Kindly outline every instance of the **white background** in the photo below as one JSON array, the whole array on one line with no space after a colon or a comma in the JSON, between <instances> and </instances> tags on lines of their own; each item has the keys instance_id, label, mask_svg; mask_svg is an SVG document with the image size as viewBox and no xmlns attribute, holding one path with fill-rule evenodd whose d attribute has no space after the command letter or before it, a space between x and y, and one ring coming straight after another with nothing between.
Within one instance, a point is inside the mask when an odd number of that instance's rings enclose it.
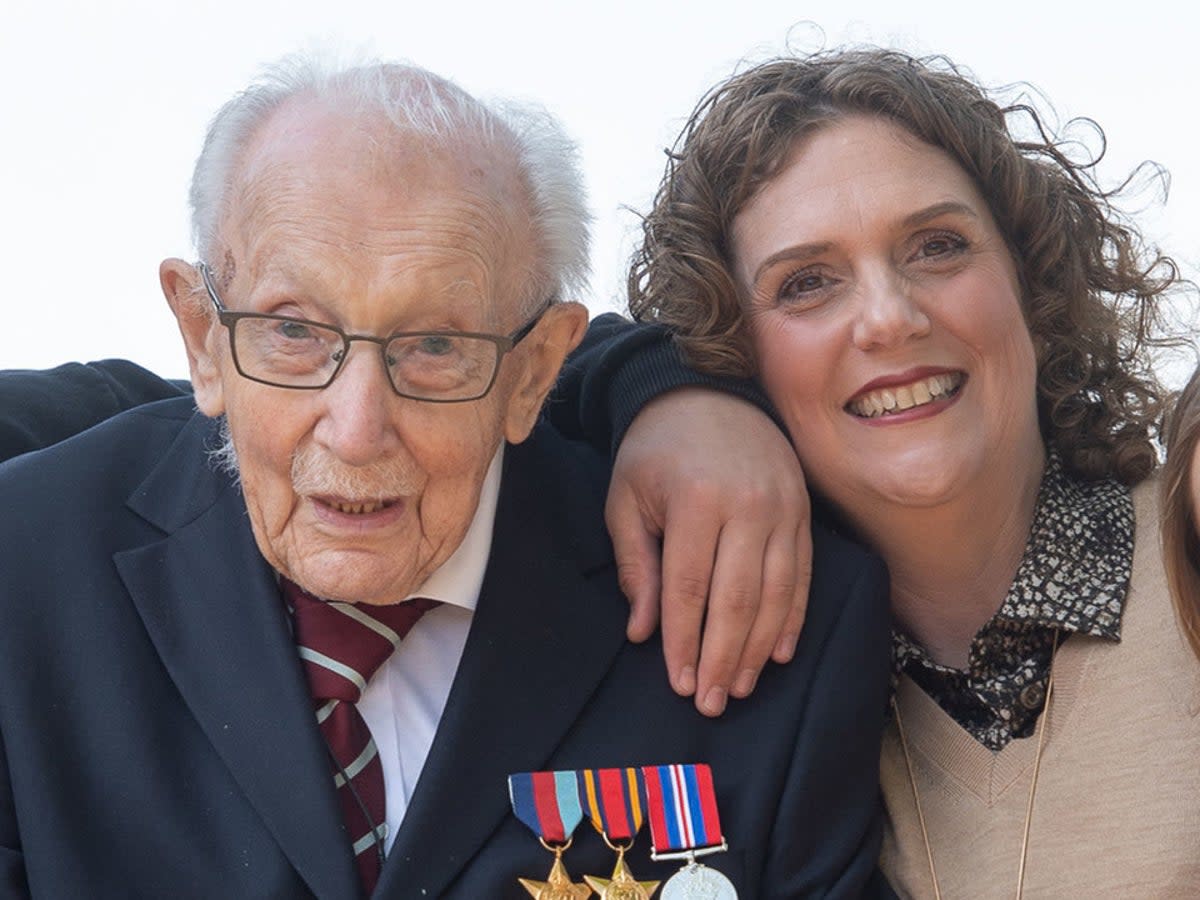
<instances>
[{"instance_id":1,"label":"white background","mask_svg":"<svg viewBox=\"0 0 1200 900\"><path fill-rule=\"evenodd\" d=\"M208 119L264 62L311 44L414 62L453 78L472 93L537 99L563 118L581 147L596 222L592 293L584 299L594 311L621 307L625 261L636 239L636 218L627 208L646 210L661 173L663 153L701 93L744 61L758 61L791 47L808 50L849 41L886 44L921 55L944 52L991 87L1026 81L1050 99L1060 120L1089 115L1104 127L1109 141L1101 178L1114 183L1145 158L1168 168L1173 182L1165 207L1151 188L1134 201L1139 221L1194 276L1200 261L1200 111L1195 90L1200 13L1173 0L1115 4L1038 2L928 3L743 0L678 2L617 0L601 4L435 0L314 0L184 3L174 0L53 3L9 0L0 33L0 366L44 367L68 360L128 356L169 376L185 376L182 348L157 285L157 264L165 256L192 257L185 203L188 177Z\"/></svg>"}]
</instances>

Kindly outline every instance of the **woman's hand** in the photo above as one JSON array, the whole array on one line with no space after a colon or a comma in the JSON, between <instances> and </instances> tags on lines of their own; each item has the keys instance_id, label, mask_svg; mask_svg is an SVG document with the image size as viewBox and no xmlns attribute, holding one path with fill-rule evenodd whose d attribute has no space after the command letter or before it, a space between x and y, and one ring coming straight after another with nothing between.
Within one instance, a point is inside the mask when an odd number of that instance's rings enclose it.
<instances>
[{"instance_id":1,"label":"woman's hand","mask_svg":"<svg viewBox=\"0 0 1200 900\"><path fill-rule=\"evenodd\" d=\"M617 454L605 514L616 553L621 586L632 606L627 636L637 643L651 636L661 616L664 652L671 685L681 696L695 695L697 710L713 716L723 713L728 696L743 697L750 694L768 658L782 663L791 659L803 622L811 573L810 506L804 478L789 441L767 415L745 401L713 391L691 388L669 392L648 404L630 426Z\"/></svg>"}]
</instances>

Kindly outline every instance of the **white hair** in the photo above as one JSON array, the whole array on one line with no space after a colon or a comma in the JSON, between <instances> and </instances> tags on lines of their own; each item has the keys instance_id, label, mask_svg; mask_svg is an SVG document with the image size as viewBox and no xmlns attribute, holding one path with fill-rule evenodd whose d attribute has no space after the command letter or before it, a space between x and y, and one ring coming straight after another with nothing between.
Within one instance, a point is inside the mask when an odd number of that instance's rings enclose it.
<instances>
[{"instance_id":1,"label":"white hair","mask_svg":"<svg viewBox=\"0 0 1200 900\"><path fill-rule=\"evenodd\" d=\"M577 149L554 116L538 105L508 101L483 102L448 80L414 65L374 62L344 66L312 53L292 54L266 67L252 84L229 100L213 118L194 170L190 193L193 239L200 257L216 264L218 232L243 155L260 128L283 104L299 95L331 99L350 113L381 116L402 134L417 136L432 146L454 150L466 141L514 161L527 193L537 260L521 304L528 310L552 299L579 297L585 288L588 274L588 214Z\"/></svg>"},{"instance_id":2,"label":"white hair","mask_svg":"<svg viewBox=\"0 0 1200 900\"><path fill-rule=\"evenodd\" d=\"M241 481L240 468L236 450L226 414L220 414L217 419L218 429L217 442L207 447L206 452L210 466L219 473L227 475L240 489Z\"/></svg>"}]
</instances>

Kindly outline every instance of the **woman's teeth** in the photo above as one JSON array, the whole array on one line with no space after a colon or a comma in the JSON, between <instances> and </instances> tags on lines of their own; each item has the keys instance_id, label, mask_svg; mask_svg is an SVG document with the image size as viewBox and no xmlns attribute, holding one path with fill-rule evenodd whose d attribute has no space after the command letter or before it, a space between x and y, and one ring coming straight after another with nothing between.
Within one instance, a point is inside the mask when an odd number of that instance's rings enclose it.
<instances>
[{"instance_id":1,"label":"woman's teeth","mask_svg":"<svg viewBox=\"0 0 1200 900\"><path fill-rule=\"evenodd\" d=\"M852 414L866 418L874 418L921 406L939 398L952 395L962 385L963 377L962 373L945 373L924 378L903 386L874 390L858 396L847 404L847 408Z\"/></svg>"}]
</instances>

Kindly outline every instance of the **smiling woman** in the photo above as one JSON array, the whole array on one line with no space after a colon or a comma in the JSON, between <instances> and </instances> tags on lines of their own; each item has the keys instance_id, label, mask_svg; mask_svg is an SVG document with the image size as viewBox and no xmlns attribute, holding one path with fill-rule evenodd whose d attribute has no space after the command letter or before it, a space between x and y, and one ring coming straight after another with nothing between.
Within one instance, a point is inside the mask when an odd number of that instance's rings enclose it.
<instances>
[{"instance_id":1,"label":"smiling woman","mask_svg":"<svg viewBox=\"0 0 1200 900\"><path fill-rule=\"evenodd\" d=\"M631 305L638 316L670 325L692 364L711 372L757 372L786 424L806 475L848 530L886 559L891 577L896 693L880 766L889 813L882 866L901 896L1020 897L1025 887L1042 896L1184 896L1199 883L1196 748L1200 743L1200 668L1176 629L1158 550L1155 492L1149 483L1166 394L1148 365L1158 311L1178 277L1172 260L1148 249L1094 181L1093 160L1075 161L1028 107L1003 108L947 61L858 48L774 61L748 69L715 88L700 102L674 149L630 275ZM1137 761L1154 756L1154 773Z\"/></svg>"},{"instance_id":2,"label":"smiling woman","mask_svg":"<svg viewBox=\"0 0 1200 900\"><path fill-rule=\"evenodd\" d=\"M880 548L914 508L944 505L988 478L1000 492L1018 485L1031 506L1044 462L1037 422L1034 349L1023 323L1015 265L981 194L948 155L882 119L853 116L830 125L811 137L735 218L732 230L735 276L743 288L762 380L792 433L798 455L812 483L861 526L862 536Z\"/></svg>"}]
</instances>

